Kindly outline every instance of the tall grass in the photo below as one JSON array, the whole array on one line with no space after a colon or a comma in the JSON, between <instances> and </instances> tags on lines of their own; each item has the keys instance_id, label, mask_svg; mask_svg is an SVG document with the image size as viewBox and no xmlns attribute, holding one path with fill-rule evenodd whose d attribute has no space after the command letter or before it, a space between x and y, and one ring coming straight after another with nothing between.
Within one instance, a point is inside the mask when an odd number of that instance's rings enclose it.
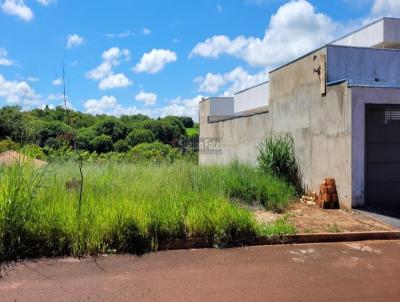
<instances>
[{"instance_id":1,"label":"tall grass","mask_svg":"<svg viewBox=\"0 0 400 302\"><path fill-rule=\"evenodd\" d=\"M12 167L0 167L0 256L3 260L24 257L92 254L115 250L119 252L141 252L156 249L158 241L166 239L205 238L215 245L246 236L258 235L265 232L248 211L230 199L235 199L249 203L258 202L271 209L283 210L294 195L294 189L274 176L264 176L254 169L236 164L228 167L200 167L188 162L178 162L174 164L132 164L107 162L102 164L86 164L83 171L85 176L82 205L78 204L78 192L68 192L65 188L65 182L77 176L77 169L74 163L52 164L40 171L29 165L16 165ZM282 228L270 228L269 235L279 233Z\"/></svg>"}]
</instances>

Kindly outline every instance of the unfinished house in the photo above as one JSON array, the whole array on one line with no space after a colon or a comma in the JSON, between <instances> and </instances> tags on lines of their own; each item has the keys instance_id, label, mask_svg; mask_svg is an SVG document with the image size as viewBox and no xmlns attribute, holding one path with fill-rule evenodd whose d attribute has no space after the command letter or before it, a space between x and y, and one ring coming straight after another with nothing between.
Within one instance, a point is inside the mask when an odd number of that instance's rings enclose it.
<instances>
[{"instance_id":1,"label":"unfinished house","mask_svg":"<svg viewBox=\"0 0 400 302\"><path fill-rule=\"evenodd\" d=\"M200 152L199 159L201 165L227 164L235 160L252 165L256 164L260 143L268 136L290 133L294 139L296 156L302 175L302 184L306 192L318 192L321 181L328 177L336 180L340 207L349 209L354 207L371 206L400 205L400 19L384 18L270 72L269 81L237 93L231 98L211 98L200 101L200 140L209 139L219 139L223 148L220 153Z\"/></svg>"}]
</instances>

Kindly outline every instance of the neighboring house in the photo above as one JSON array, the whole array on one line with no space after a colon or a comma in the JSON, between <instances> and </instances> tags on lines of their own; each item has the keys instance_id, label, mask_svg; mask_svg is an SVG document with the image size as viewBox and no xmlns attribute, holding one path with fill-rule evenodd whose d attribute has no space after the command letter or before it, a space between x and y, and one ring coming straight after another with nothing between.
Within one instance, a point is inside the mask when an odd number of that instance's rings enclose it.
<instances>
[{"instance_id":1,"label":"neighboring house","mask_svg":"<svg viewBox=\"0 0 400 302\"><path fill-rule=\"evenodd\" d=\"M234 160L255 165L260 143L268 136L290 133L294 139L296 156L302 175L302 182L306 192L318 192L321 181L327 177L335 178L341 207L348 208L369 205L400 204L400 19L384 18L270 72L268 82L238 93L228 100L233 104L233 112L224 97L222 106L216 105L221 102L219 98L206 99L200 102L200 141L206 139L221 139L222 153L200 152L199 159L201 165L226 164ZM214 114L213 108L219 108L218 114ZM225 114L220 108L228 108Z\"/></svg>"},{"instance_id":2,"label":"neighboring house","mask_svg":"<svg viewBox=\"0 0 400 302\"><path fill-rule=\"evenodd\" d=\"M0 154L0 166L4 165L6 166L10 166L19 163L30 163L34 165L36 167L41 167L46 164L46 162L41 160L35 159L30 158L18 152L10 150Z\"/></svg>"}]
</instances>

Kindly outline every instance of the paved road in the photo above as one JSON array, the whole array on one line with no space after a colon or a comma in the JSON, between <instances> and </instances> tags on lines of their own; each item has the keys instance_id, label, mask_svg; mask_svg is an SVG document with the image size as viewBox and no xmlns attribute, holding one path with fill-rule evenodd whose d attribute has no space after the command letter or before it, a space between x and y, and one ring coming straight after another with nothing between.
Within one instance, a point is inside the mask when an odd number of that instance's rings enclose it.
<instances>
[{"instance_id":1,"label":"paved road","mask_svg":"<svg viewBox=\"0 0 400 302\"><path fill-rule=\"evenodd\" d=\"M80 261L75 259L47 260L36 262L24 262L12 267L0 282L0 301L209 301L364 301L400 301L400 241L376 241L370 242L269 246L220 250L213 249L201 250L160 252L156 254L148 254L141 257L129 256L111 256Z\"/></svg>"}]
</instances>

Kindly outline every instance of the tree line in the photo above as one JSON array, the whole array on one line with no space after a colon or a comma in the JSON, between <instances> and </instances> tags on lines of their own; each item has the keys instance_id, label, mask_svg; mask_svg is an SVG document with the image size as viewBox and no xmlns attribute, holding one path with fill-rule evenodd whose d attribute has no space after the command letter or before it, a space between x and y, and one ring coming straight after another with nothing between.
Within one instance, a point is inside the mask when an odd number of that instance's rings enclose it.
<instances>
[{"instance_id":1,"label":"tree line","mask_svg":"<svg viewBox=\"0 0 400 302\"><path fill-rule=\"evenodd\" d=\"M40 146L45 151L58 150L72 147L70 138L74 137L74 142L79 150L99 153L118 152L123 153L140 144L157 142L177 147L180 139L187 135L186 129L196 127L191 117L168 116L163 118L153 119L143 114L131 115L123 115L118 117L103 115L93 115L71 110L66 111L62 106L51 109L47 107L43 109L34 109L30 111L23 111L19 106L7 106L0 109L0 140L8 140L23 146L28 144Z\"/></svg>"}]
</instances>

